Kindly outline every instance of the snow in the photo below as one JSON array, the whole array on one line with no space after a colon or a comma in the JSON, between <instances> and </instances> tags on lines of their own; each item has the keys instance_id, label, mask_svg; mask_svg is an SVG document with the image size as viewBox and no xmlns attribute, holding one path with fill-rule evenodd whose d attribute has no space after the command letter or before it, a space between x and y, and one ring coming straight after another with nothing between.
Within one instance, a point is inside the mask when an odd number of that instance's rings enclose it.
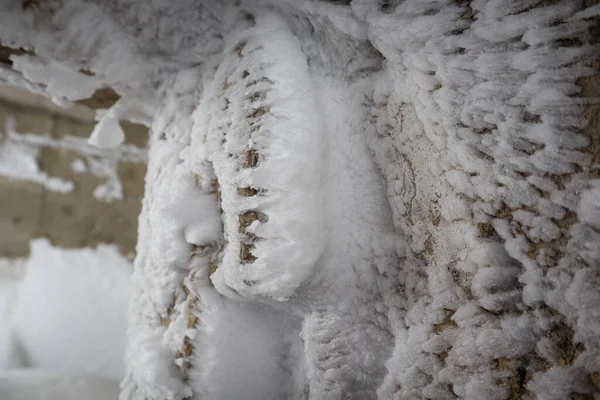
<instances>
[{"instance_id":1,"label":"snow","mask_svg":"<svg viewBox=\"0 0 600 400\"><path fill-rule=\"evenodd\" d=\"M0 397L5 400L77 400L83 398L91 400L113 400L117 398L119 393L118 382L80 373L71 373L34 369L25 369L6 372L0 372Z\"/></svg>"},{"instance_id":2,"label":"snow","mask_svg":"<svg viewBox=\"0 0 600 400\"><path fill-rule=\"evenodd\" d=\"M124 133L117 119L109 115L105 115L99 120L90 136L88 143L89 143L99 148L103 149L116 147L122 143L125 137Z\"/></svg>"},{"instance_id":3,"label":"snow","mask_svg":"<svg viewBox=\"0 0 600 400\"><path fill-rule=\"evenodd\" d=\"M222 264L212 279L217 287L227 286L240 293L261 294L284 300L310 275L315 263L323 251L322 209L324 200L319 193L321 182L321 170L323 126L320 121L317 100L312 94L313 83L309 80L305 57L300 50L298 41L276 15L266 15L257 21L256 31L245 32L246 44L241 53L249 55L239 62L235 53L231 56L231 63L225 62L215 75L213 90L202 103L217 106L227 98L230 103L225 113L199 108L196 114L211 116L209 121L197 121L199 132L193 132L192 142L207 137L209 157L207 161L212 162L221 190L225 232L229 244L224 248ZM255 245L253 253L258 259L251 265L239 259L241 236L238 216L248 209L266 216L250 232L261 238ZM250 188L263 193L245 198L238 194L239 188ZM251 168L246 159L249 151L257 154L256 168ZM277 31L277 39L264 46L265 38L273 36ZM233 121L226 131L218 130L228 120ZM222 94L221 87L223 80L228 80L229 86ZM221 101L209 100L216 91ZM278 243L275 250L270 243ZM225 139L224 147L219 143ZM243 282L254 282L251 286Z\"/></svg>"},{"instance_id":4,"label":"snow","mask_svg":"<svg viewBox=\"0 0 600 400\"><path fill-rule=\"evenodd\" d=\"M131 144L121 144L116 148L102 149L87 143L85 139L73 136L67 135L57 139L52 137L49 132L45 135L40 135L23 132L16 132L9 116L9 122L5 128L6 134L0 133L0 175L13 179L33 181L42 184L48 190L65 193L73 191L75 187L74 182L57 177L50 176L45 172L40 170L38 159L43 148L48 147L53 149L73 151L83 158L74 160L70 168L79 175L88 171L97 177L104 178L104 183L99 184L95 189L93 195L99 200L108 202L123 198L123 188L119 175L119 165L120 161L135 162L147 162L147 150ZM122 135L122 130L117 120L115 129L119 130ZM109 136L115 134L108 132Z\"/></svg>"},{"instance_id":5,"label":"snow","mask_svg":"<svg viewBox=\"0 0 600 400\"><path fill-rule=\"evenodd\" d=\"M10 319L14 306L18 283L25 261L22 259L0 259L0 318L3 322L0 326L0 371L23 366L24 361L11 326L5 322Z\"/></svg>"},{"instance_id":6,"label":"snow","mask_svg":"<svg viewBox=\"0 0 600 400\"><path fill-rule=\"evenodd\" d=\"M109 202L116 199L123 199L123 186L119 176L118 161L113 158L99 158L91 157L87 159L90 172L97 177L106 178L106 182L97 186L94 190L93 194L96 199Z\"/></svg>"},{"instance_id":7,"label":"snow","mask_svg":"<svg viewBox=\"0 0 600 400\"><path fill-rule=\"evenodd\" d=\"M600 180L590 181L590 188L582 193L578 209L578 214L583 221L585 221L596 229L600 229Z\"/></svg>"},{"instance_id":8,"label":"snow","mask_svg":"<svg viewBox=\"0 0 600 400\"><path fill-rule=\"evenodd\" d=\"M37 161L39 154L39 148L31 147L18 143L12 143L8 142L0 145L0 174L9 178L14 179L26 180L40 183L48 190L66 193L74 190L74 183L57 177L52 177L40 170Z\"/></svg>"},{"instance_id":9,"label":"snow","mask_svg":"<svg viewBox=\"0 0 600 400\"><path fill-rule=\"evenodd\" d=\"M14 361L3 366L2 370L25 366L46 369L56 372L87 373L117 381L124 375L125 338L127 306L129 300L131 265L113 245L100 245L95 249L79 249L67 250L54 247L45 239L37 239L31 242L31 254L24 267L25 273L22 278L8 280L2 279L2 297L9 296L10 303L2 299L4 320L0 337L3 342L10 340L11 346L2 346L1 359L5 362L12 356ZM26 357L22 360L14 359L20 350ZM7 281L12 287L5 288Z\"/></svg>"},{"instance_id":10,"label":"snow","mask_svg":"<svg viewBox=\"0 0 600 400\"><path fill-rule=\"evenodd\" d=\"M70 165L72 171L78 174L82 174L88 171L88 168L84 160L80 159L75 159Z\"/></svg>"},{"instance_id":11,"label":"snow","mask_svg":"<svg viewBox=\"0 0 600 400\"><path fill-rule=\"evenodd\" d=\"M92 4L70 0L53 19L54 27L31 30L32 20L12 12L0 18L0 35L11 43L36 47L36 57L61 60L63 68L87 67L124 96L115 108L103 113L91 140L102 147L120 143L117 120L128 116L151 124L148 176L133 274L128 347L121 399L246 398L332 399L499 398L525 396L554 399L595 394L589 376L599 370L598 279L595 267L600 259L599 194L583 116L587 100L578 99L577 78L593 73L581 60L596 51L587 33L599 8L582 9L575 1L540 6L534 1L443 2L354 0L349 5L302 1L247 1L236 7L209 1L193 8L187 0L144 7L127 0ZM54 96L68 100L75 81L57 82L40 72L37 84L57 83L66 86ZM32 65L47 65L46 61L24 58L15 68L26 76ZM2 74L6 80L19 81L13 70ZM573 36L582 38L581 46L567 45ZM59 47L60 42L74 42L72 51Z\"/></svg>"},{"instance_id":12,"label":"snow","mask_svg":"<svg viewBox=\"0 0 600 400\"><path fill-rule=\"evenodd\" d=\"M468 207L465 200L460 198L454 194L450 194L444 198L440 202L440 213L443 218L448 221L452 222L456 220L468 218L470 213Z\"/></svg>"},{"instance_id":13,"label":"snow","mask_svg":"<svg viewBox=\"0 0 600 400\"><path fill-rule=\"evenodd\" d=\"M25 55L13 58L13 67L21 72L26 79L32 82L45 84L48 91L69 100L75 100L88 98L92 96L96 89L101 87L102 82L92 76L91 78L83 73L74 71L62 63L51 60L47 63L44 63L35 57ZM65 86L64 82L71 82Z\"/></svg>"},{"instance_id":14,"label":"snow","mask_svg":"<svg viewBox=\"0 0 600 400\"><path fill-rule=\"evenodd\" d=\"M228 398L244 400L252 400L258 398L272 400L297 396L304 390L304 374L298 373L296 380L291 377L290 366L295 365L300 373L303 362L300 338L297 333L300 327L298 318L271 311L267 312L251 305L236 305L219 298L219 294L213 288L205 287L198 293L205 299L207 308L202 311L203 323L199 330L195 343L207 350L194 356L193 364L198 366L191 377L195 382L199 395L207 399L215 399Z\"/></svg>"}]
</instances>

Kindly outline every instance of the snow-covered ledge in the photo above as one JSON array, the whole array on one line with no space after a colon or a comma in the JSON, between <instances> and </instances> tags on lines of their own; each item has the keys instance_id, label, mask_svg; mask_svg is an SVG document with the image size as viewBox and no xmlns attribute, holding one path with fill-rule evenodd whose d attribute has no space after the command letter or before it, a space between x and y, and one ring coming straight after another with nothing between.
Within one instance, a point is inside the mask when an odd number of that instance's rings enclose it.
<instances>
[{"instance_id":1,"label":"snow-covered ledge","mask_svg":"<svg viewBox=\"0 0 600 400\"><path fill-rule=\"evenodd\" d=\"M126 373L121 399L438 399L600 397L600 203L597 63L600 5L585 8L580 1L489 0L483 1L259 1L227 2L182 0L146 3L129 0L27 0L0 0L0 40L15 53L0 68L0 79L48 96L59 105L88 101L111 89L113 107L98 114L99 124L92 141L101 145L119 145L114 120L128 118L151 126L149 163L134 274Z\"/></svg>"}]
</instances>

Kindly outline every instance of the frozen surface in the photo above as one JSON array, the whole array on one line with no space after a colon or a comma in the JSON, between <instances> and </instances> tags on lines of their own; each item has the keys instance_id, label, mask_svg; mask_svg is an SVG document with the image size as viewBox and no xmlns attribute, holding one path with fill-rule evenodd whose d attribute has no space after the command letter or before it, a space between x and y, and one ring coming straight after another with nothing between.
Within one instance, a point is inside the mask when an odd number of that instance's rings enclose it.
<instances>
[{"instance_id":1,"label":"frozen surface","mask_svg":"<svg viewBox=\"0 0 600 400\"><path fill-rule=\"evenodd\" d=\"M85 2L69 0L57 10L9 10L0 19L0 36L15 47L33 45L37 54L0 71L2 79L53 95L54 101L70 101L96 84L110 85L123 96L117 108L102 116L96 133L100 144L117 144L118 130L106 130L111 112L149 124L152 132L130 315L129 341L122 399L243 398L334 400L348 399L481 398L496 399L530 397L561 400L570 396L598 396L600 348L598 263L600 243L596 148L586 127L590 101L579 97L578 78L595 73L585 61L598 49L590 34L600 9L569 0L546 5L535 1L393 1L355 0L350 3L305 1L246 1L237 6L208 1L193 7L189 1L155 2L148 8L129 0ZM61 90L50 90L67 68L93 70L95 79L84 84L63 79ZM35 68L60 58L62 74L47 75ZM32 26L45 15L53 24Z\"/></svg>"},{"instance_id":2,"label":"frozen surface","mask_svg":"<svg viewBox=\"0 0 600 400\"><path fill-rule=\"evenodd\" d=\"M221 191L225 236L228 243L223 251L223 261L212 279L217 287L224 291L223 284L239 292L266 295L282 300L289 298L297 287L310 276L317 260L324 251L324 198L321 193L323 168L323 144L325 132L317 97L313 90L315 83L310 79L305 55L301 52L300 43L282 19L278 15L269 14L258 18L256 26L240 33L242 58L235 52L224 60L216 74L213 83L200 103L217 108L225 102L229 105L225 110L200 109L194 114L199 116L192 134L192 147L205 138L207 142L206 159L195 163L212 162ZM248 226L240 226L240 214L253 213L258 217ZM253 248L251 257L257 259L251 264L241 256L244 246ZM261 238L251 245L244 242L247 232ZM222 89L223 82L227 82L227 89Z\"/></svg>"}]
</instances>

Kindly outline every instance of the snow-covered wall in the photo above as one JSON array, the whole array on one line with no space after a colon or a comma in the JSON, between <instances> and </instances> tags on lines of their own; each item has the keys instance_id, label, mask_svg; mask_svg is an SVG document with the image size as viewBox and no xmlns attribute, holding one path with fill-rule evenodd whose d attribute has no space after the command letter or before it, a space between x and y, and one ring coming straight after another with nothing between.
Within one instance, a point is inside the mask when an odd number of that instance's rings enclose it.
<instances>
[{"instance_id":1,"label":"snow-covered wall","mask_svg":"<svg viewBox=\"0 0 600 400\"><path fill-rule=\"evenodd\" d=\"M35 53L12 57L13 65L0 71L4 79L50 95L62 103L84 99L101 87L112 86L122 97L111 110L98 116L102 123L125 117L151 125L149 165L134 273L126 376L123 385L122 399L360 399L531 398L558 399L600 396L600 290L597 93L596 66L600 6L577 1L439 0L323 2L317 1L173 2L94 1L28 2L26 9L4 0L6 11L0 15L0 37L4 45ZM114 139L111 129L98 129L99 138Z\"/></svg>"},{"instance_id":2,"label":"snow-covered wall","mask_svg":"<svg viewBox=\"0 0 600 400\"><path fill-rule=\"evenodd\" d=\"M117 149L101 150L86 142L94 127L94 112L82 106L67 110L38 101L43 98L13 87L0 86L0 201L2 208L0 215L0 257L22 257L29 254L29 243L33 238L46 237L56 245L69 248L93 246L99 243L116 243L125 255L134 257L137 234L137 220L141 209L147 156L147 128L123 122L127 142Z\"/></svg>"}]
</instances>

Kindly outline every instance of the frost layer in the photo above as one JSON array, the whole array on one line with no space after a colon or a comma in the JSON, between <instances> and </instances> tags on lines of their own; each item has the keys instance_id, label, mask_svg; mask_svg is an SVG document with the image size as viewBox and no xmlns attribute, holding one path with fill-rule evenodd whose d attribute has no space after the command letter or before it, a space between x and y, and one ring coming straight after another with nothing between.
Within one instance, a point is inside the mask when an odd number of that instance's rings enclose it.
<instances>
[{"instance_id":1,"label":"frost layer","mask_svg":"<svg viewBox=\"0 0 600 400\"><path fill-rule=\"evenodd\" d=\"M590 102L576 80L595 73L588 61L598 45L594 35L600 9L572 1L391 1L357 0L349 2L285 1L248 1L236 6L207 1L198 6L184 0L143 6L127 0L87 3L71 0L54 9L10 10L1 17L0 34L13 47L32 45L36 52L2 71L4 79L46 94L63 74L43 74L40 67L60 58L60 70L86 68L97 74L91 84L112 85L122 96L123 113L152 126L151 149L135 270L127 370L122 399L162 399L238 397L308 399L518 398L527 396L554 399L597 395L600 374L598 247L598 157ZM86 96L91 87L72 81L51 95L62 103ZM79 35L82 26L94 26L93 35ZM49 21L33 29L41 15Z\"/></svg>"}]
</instances>

